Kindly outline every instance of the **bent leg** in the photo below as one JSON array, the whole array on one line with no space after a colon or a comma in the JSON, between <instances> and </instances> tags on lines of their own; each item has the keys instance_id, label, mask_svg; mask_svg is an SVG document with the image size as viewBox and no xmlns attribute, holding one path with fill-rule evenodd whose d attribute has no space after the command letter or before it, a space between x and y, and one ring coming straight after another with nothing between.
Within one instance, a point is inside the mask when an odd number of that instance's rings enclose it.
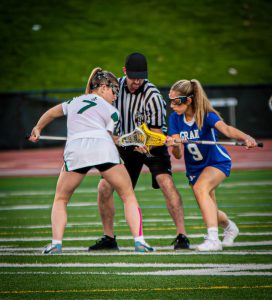
<instances>
[{"instance_id":1,"label":"bent leg","mask_svg":"<svg viewBox=\"0 0 272 300\"><path fill-rule=\"evenodd\" d=\"M201 211L203 219L207 227L218 227L218 216L217 218L218 212L217 205L215 197L211 192L225 179L225 174L218 169L211 167L206 167L203 171L199 177L197 181L192 188L197 201Z\"/></svg>"},{"instance_id":2,"label":"bent leg","mask_svg":"<svg viewBox=\"0 0 272 300\"><path fill-rule=\"evenodd\" d=\"M116 191L124 204L125 215L127 223L130 228L133 237L137 237L142 235L142 224L141 213L135 194L133 190L131 181L125 166L120 164L113 167L101 173L104 177Z\"/></svg>"},{"instance_id":3,"label":"bent leg","mask_svg":"<svg viewBox=\"0 0 272 300\"><path fill-rule=\"evenodd\" d=\"M236 224L228 218L228 216L223 211L219 210L218 211L218 225L224 229L223 237L224 236L222 243L223 247L230 247L233 245L234 241L238 235L239 234L239 230ZM215 202L215 194L214 190L211 194L211 196L214 200Z\"/></svg>"},{"instance_id":4,"label":"bent leg","mask_svg":"<svg viewBox=\"0 0 272 300\"><path fill-rule=\"evenodd\" d=\"M52 230L54 240L63 240L64 231L67 223L67 205L75 189L78 187L85 175L74 172L67 172L63 169L60 174L57 184L55 196L51 214Z\"/></svg>"},{"instance_id":5,"label":"bent leg","mask_svg":"<svg viewBox=\"0 0 272 300\"><path fill-rule=\"evenodd\" d=\"M196 248L197 251L218 251L222 250L222 244L218 236L218 212L216 200L214 191L217 186L222 182L226 175L218 169L213 167L206 167L201 174L192 188L201 211L203 219L207 227L208 234L207 237L202 244L198 245Z\"/></svg>"},{"instance_id":6,"label":"bent leg","mask_svg":"<svg viewBox=\"0 0 272 300\"><path fill-rule=\"evenodd\" d=\"M224 212L221 210L217 209L217 214L218 226L222 227L224 228L228 226L229 220L228 222L228 217L225 212ZM212 200L215 204L217 207L216 200L215 190L213 190L210 192L210 196Z\"/></svg>"},{"instance_id":7,"label":"bent leg","mask_svg":"<svg viewBox=\"0 0 272 300\"><path fill-rule=\"evenodd\" d=\"M98 192L97 201L100 215L103 226L104 234L113 238L114 236L114 223L115 209L113 196L113 192L114 190L110 183L104 179L104 178L100 180L98 187Z\"/></svg>"},{"instance_id":8,"label":"bent leg","mask_svg":"<svg viewBox=\"0 0 272 300\"><path fill-rule=\"evenodd\" d=\"M166 201L166 205L169 212L175 224L177 232L177 234L182 234L186 235L186 232L184 222L184 210L181 197L178 191L177 190L172 178L169 174L160 174L156 176L156 178L157 182L161 189Z\"/></svg>"}]
</instances>

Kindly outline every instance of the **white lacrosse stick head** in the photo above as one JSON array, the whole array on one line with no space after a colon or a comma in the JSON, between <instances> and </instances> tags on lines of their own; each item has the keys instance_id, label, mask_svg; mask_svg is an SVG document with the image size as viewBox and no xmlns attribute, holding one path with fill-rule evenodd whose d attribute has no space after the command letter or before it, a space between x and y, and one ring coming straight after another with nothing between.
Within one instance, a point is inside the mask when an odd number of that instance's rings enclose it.
<instances>
[{"instance_id":1,"label":"white lacrosse stick head","mask_svg":"<svg viewBox=\"0 0 272 300\"><path fill-rule=\"evenodd\" d=\"M118 140L118 144L123 147L130 146L139 146L141 147L145 145L146 141L146 136L143 130L138 127L136 127L135 130L130 133L122 135Z\"/></svg>"}]
</instances>

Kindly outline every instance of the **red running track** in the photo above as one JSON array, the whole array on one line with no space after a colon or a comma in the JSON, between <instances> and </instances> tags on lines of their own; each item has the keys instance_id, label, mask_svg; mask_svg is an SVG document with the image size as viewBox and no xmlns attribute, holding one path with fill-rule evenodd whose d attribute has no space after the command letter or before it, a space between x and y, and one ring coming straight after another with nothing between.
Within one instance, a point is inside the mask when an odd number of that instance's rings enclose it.
<instances>
[{"instance_id":1,"label":"red running track","mask_svg":"<svg viewBox=\"0 0 272 300\"><path fill-rule=\"evenodd\" d=\"M0 177L21 176L45 176L58 175L63 163L63 148L48 148L44 149L19 150L15 151L0 151ZM262 140L264 147L247 150L243 147L237 146L225 146L232 158L232 170L255 169L272 169L272 140ZM177 160L172 157L173 171L184 171L185 169L183 159ZM95 169L90 171L90 174L98 173ZM148 171L145 167L142 171Z\"/></svg>"}]
</instances>

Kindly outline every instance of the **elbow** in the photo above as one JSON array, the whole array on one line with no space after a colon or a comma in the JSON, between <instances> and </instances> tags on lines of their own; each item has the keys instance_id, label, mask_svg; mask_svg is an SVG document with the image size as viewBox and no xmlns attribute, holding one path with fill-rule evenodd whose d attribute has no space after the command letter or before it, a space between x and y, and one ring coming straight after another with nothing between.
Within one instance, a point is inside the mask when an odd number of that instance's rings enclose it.
<instances>
[{"instance_id":1,"label":"elbow","mask_svg":"<svg viewBox=\"0 0 272 300\"><path fill-rule=\"evenodd\" d=\"M172 151L172 153L175 159L181 159L182 157L182 155L180 151Z\"/></svg>"},{"instance_id":2,"label":"elbow","mask_svg":"<svg viewBox=\"0 0 272 300\"><path fill-rule=\"evenodd\" d=\"M182 157L182 155L175 155L173 156L177 159L181 159Z\"/></svg>"}]
</instances>

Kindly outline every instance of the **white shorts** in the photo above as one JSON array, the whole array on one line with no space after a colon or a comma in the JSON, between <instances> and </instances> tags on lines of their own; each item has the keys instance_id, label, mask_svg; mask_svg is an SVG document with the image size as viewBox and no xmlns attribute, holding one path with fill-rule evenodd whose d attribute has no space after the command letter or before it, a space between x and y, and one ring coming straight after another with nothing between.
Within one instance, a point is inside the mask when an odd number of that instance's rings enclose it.
<instances>
[{"instance_id":1,"label":"white shorts","mask_svg":"<svg viewBox=\"0 0 272 300\"><path fill-rule=\"evenodd\" d=\"M66 170L71 171L81 168L93 166L106 163L111 163L120 164L120 157L117 149L113 141L108 140L99 138L81 138L73 140L66 144L64 152L64 158Z\"/></svg>"}]
</instances>

